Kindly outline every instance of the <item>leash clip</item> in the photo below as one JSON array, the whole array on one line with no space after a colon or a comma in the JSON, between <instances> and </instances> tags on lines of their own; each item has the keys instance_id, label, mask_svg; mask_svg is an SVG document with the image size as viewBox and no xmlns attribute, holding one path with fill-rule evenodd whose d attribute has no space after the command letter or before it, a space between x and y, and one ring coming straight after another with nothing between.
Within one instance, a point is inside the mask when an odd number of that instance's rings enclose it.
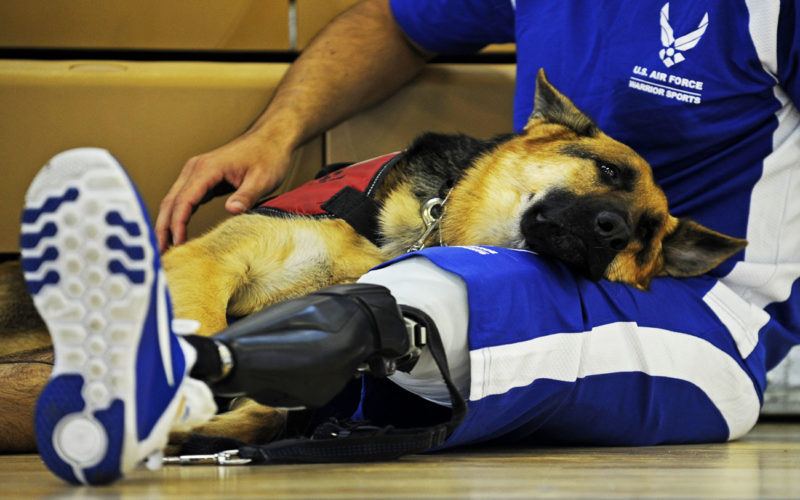
<instances>
[{"instance_id":1,"label":"leash clip","mask_svg":"<svg viewBox=\"0 0 800 500\"><path fill-rule=\"evenodd\" d=\"M425 243L432 233L439 225L444 214L444 207L450 195L451 189L443 200L438 197L431 198L424 203L421 210L421 217L425 227L421 236L416 240L414 244L407 249L406 253L418 251L426 247ZM439 246L444 246L441 237L440 232Z\"/></svg>"},{"instance_id":2,"label":"leash clip","mask_svg":"<svg viewBox=\"0 0 800 500\"><path fill-rule=\"evenodd\" d=\"M422 234L411 247L407 249L406 253L417 251L425 248L425 243L438 224L441 217L441 212L443 204L443 200L437 197L427 200L421 209L421 217L425 228ZM440 209L439 217L433 216L434 209Z\"/></svg>"},{"instance_id":3,"label":"leash clip","mask_svg":"<svg viewBox=\"0 0 800 500\"><path fill-rule=\"evenodd\" d=\"M239 450L233 449L211 454L185 455L165 457L161 461L165 465L245 465L250 463L252 459L239 457Z\"/></svg>"},{"instance_id":4,"label":"leash clip","mask_svg":"<svg viewBox=\"0 0 800 500\"><path fill-rule=\"evenodd\" d=\"M435 197L426 201L422 208L421 215L423 222L426 227L426 231L429 231L429 228L434 227L439 221L442 214L441 210L444 203L441 198ZM437 217L433 213L435 209L439 209L439 213Z\"/></svg>"}]
</instances>

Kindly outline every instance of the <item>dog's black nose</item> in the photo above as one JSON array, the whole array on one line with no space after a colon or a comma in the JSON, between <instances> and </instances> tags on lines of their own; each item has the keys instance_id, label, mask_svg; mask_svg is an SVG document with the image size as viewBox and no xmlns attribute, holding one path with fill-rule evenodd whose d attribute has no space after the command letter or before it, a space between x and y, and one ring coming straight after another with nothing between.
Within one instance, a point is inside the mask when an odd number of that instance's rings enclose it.
<instances>
[{"instance_id":1,"label":"dog's black nose","mask_svg":"<svg viewBox=\"0 0 800 500\"><path fill-rule=\"evenodd\" d=\"M620 251L624 249L630 241L631 235L630 227L624 218L620 215L614 212L608 211L602 211L596 216L594 230L599 239L605 246L616 251Z\"/></svg>"}]
</instances>

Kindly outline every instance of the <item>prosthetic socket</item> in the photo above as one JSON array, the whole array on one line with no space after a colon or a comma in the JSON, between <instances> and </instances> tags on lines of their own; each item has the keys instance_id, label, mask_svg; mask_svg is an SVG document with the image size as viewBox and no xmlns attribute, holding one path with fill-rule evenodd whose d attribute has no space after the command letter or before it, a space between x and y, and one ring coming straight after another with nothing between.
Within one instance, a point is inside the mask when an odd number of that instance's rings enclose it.
<instances>
[{"instance_id":1,"label":"prosthetic socket","mask_svg":"<svg viewBox=\"0 0 800 500\"><path fill-rule=\"evenodd\" d=\"M352 378L362 372L369 372L377 376L389 376L395 369L410 370L419 355L421 324L418 320L405 319L389 290L382 286L369 284L352 284L335 286L295 299L276 304L237 322L212 338L229 349L234 358L233 369L225 378L209 385L217 396L247 396L265 405L290 408L322 406L339 393Z\"/></svg>"}]
</instances>

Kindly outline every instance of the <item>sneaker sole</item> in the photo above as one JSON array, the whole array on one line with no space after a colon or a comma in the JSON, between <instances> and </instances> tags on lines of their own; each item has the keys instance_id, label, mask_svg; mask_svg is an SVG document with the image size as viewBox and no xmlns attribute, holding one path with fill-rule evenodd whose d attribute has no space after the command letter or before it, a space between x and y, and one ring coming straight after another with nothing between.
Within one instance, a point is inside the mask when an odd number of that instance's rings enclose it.
<instances>
[{"instance_id":1,"label":"sneaker sole","mask_svg":"<svg viewBox=\"0 0 800 500\"><path fill-rule=\"evenodd\" d=\"M169 322L168 297L158 287L165 287L154 240L145 209L132 183L121 165L106 150L83 148L62 153L53 158L36 177L28 190L22 220L21 243L23 268L30 293L51 334L56 359L51 376L37 403L35 423L40 455L51 471L68 482L79 484L104 484L113 481L135 466L141 458L142 418L136 407L140 389L135 386L142 369L136 362L145 342L159 342L155 349L171 354L160 332L156 340L143 338L142 332L154 329L151 321ZM165 371L168 382L172 373L170 357Z\"/></svg>"}]
</instances>

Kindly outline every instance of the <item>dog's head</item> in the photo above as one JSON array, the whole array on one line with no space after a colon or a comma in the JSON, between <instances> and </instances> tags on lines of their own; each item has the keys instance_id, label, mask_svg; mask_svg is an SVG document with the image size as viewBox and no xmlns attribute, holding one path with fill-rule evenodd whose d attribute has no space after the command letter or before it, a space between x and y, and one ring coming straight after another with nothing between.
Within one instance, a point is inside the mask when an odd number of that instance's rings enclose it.
<instances>
[{"instance_id":1,"label":"dog's head","mask_svg":"<svg viewBox=\"0 0 800 500\"><path fill-rule=\"evenodd\" d=\"M590 279L606 278L646 289L654 276L689 277L707 272L743 248L747 241L720 234L692 221L670 215L666 197L655 183L648 163L630 148L604 134L595 123L549 83L541 69L538 76L534 110L524 131L479 160L475 169L466 176L457 202L454 191L453 203L474 203L480 199L482 210L467 216L456 231L464 240L528 249L557 258Z\"/></svg>"}]
</instances>

